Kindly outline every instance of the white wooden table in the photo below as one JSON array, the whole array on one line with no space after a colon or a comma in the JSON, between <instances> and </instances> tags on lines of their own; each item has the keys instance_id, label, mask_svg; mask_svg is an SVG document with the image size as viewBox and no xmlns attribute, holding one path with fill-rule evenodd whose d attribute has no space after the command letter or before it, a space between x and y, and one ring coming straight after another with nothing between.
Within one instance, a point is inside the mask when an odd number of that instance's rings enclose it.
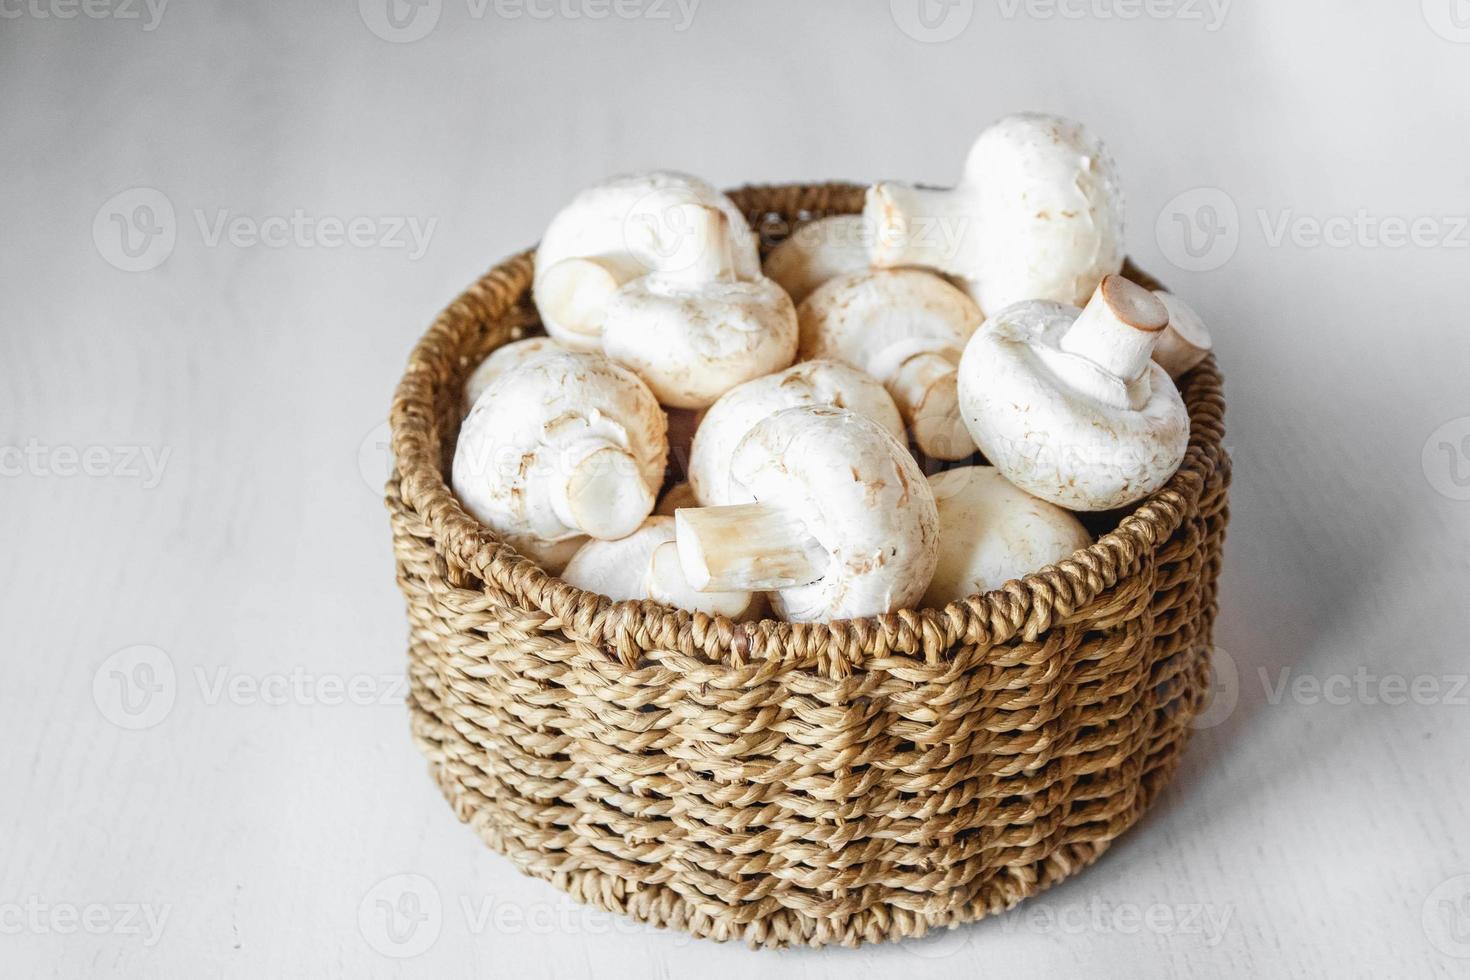
<instances>
[{"instance_id":1,"label":"white wooden table","mask_svg":"<svg viewBox=\"0 0 1470 980\"><path fill-rule=\"evenodd\" d=\"M320 4L0 1L0 273L0 536L4 642L0 729L0 972L7 976L465 976L549 977L1470 976L1470 613L1469 185L1470 23L1463 0L1364 5L1088 0L854 4L648 0L438 0ZM1221 688L1176 780L1149 816L1092 869L1006 916L919 944L764 955L655 932L574 905L485 850L439 798L409 740L401 688L405 627L381 499L385 407L410 345L441 305L490 262L535 240L553 209L580 185L620 169L678 166L722 182L841 177L952 180L971 137L992 117L1027 106L1072 114L1106 137L1124 173L1131 206L1130 250L1214 323L1227 384L1236 483L1218 636Z\"/></svg>"}]
</instances>

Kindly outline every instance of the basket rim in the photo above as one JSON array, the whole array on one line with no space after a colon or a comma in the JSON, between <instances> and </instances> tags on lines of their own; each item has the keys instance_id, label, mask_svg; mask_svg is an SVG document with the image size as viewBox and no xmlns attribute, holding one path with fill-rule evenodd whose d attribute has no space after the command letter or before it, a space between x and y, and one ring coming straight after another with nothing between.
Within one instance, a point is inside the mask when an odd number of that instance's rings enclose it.
<instances>
[{"instance_id":1,"label":"basket rim","mask_svg":"<svg viewBox=\"0 0 1470 980\"><path fill-rule=\"evenodd\" d=\"M1222 447L1224 403L1217 364L1212 354L1179 381L1190 416L1190 439L1184 462L1164 486L1144 499L1111 530L1071 556L990 591L951 602L942 608L913 608L857 619L800 623L770 619L741 623L643 600L615 601L570 585L517 552L462 507L441 471L442 441L436 422L434 364L445 364L455 331L506 318L529 292L534 246L496 264L445 308L413 348L395 392L390 418L394 467L387 487L389 507L400 501L429 527L441 555L450 552L484 583L510 595L523 608L535 608L577 636L612 647L630 666L652 645L739 665L754 660L815 656L832 674L843 675L874 655L919 653L932 662L959 643L995 646L1019 635L1030 641L1131 574L1178 530L1216 470L1230 466ZM865 184L799 183L743 186L728 192L748 215L809 209L779 208L763 199L785 195L861 193ZM1124 272L1153 286L1157 282L1130 263ZM856 211L830 205L814 209L828 215Z\"/></svg>"}]
</instances>

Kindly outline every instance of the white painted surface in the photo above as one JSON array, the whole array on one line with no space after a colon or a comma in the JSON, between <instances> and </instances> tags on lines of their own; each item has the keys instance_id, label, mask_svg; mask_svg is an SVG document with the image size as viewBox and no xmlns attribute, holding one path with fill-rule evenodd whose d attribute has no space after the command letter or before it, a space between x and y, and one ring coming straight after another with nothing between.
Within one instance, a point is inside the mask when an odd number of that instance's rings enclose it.
<instances>
[{"instance_id":1,"label":"white painted surface","mask_svg":"<svg viewBox=\"0 0 1470 980\"><path fill-rule=\"evenodd\" d=\"M0 720L0 962L6 975L688 977L1467 975L1470 965L1470 721L1464 679L1470 584L1470 334L1466 324L1470 48L1465 3L1236 3L1214 31L1205 3L1149 6L1181 16L1118 19L1127 1L1043 3L934 3L926 29L910 3L699 3L686 30L673 18L535 19L547 6L446 1L426 38L394 44L373 35L356 5L169 3L156 25L144 4L89 6L99 20L56 0L0 3L3 325L0 329L4 663ZM380 500L382 417L409 346L437 309L486 265L535 239L554 208L583 182L635 166L681 166L720 181L891 176L944 182L986 120L1028 106L1083 118L1111 143L1131 199L1130 251L1187 297L1215 327L1227 378L1236 485L1218 640L1236 668L1238 704L1198 735L1181 774L1151 815L1095 868L1009 916L918 945L769 955L647 932L570 905L548 886L521 878L453 820L410 744L401 704L322 704L357 677L368 699L395 699L406 633ZM433 229L417 261L407 248L269 246L212 238L222 211L254 228L299 209L308 219L405 216ZM154 269L167 240L129 259L109 214L166 227L158 195L110 198L151 187L173 208L174 247ZM403 947L385 934L378 899L398 900L406 885L443 906ZM121 728L120 680L144 680L137 657L156 669L143 731ZM1427 678L1403 705L1338 685L1359 675ZM1422 244L1374 248L1366 232L1418 218ZM1349 244L1311 247L1309 223L1335 218ZM1274 692L1282 671L1347 703ZM70 448L96 447L90 475L66 476ZM141 447L163 464L155 479L113 447ZM166 913L160 936L113 905ZM1195 221L1195 255L1183 250L1174 210ZM1224 233L1206 244L1210 204Z\"/></svg>"}]
</instances>

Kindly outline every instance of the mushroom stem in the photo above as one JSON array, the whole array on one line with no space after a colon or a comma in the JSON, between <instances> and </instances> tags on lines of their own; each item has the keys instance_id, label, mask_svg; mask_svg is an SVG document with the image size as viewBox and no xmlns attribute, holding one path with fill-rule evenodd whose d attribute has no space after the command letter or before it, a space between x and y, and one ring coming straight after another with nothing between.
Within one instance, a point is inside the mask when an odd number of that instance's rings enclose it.
<instances>
[{"instance_id":1,"label":"mushroom stem","mask_svg":"<svg viewBox=\"0 0 1470 980\"><path fill-rule=\"evenodd\" d=\"M1139 376L1147 366L1154 348L1169 321L1168 312L1160 301L1148 291L1119 275L1109 275L1101 281L1081 313L1057 343L1062 351L1086 358L1120 379L1131 380Z\"/></svg>"},{"instance_id":2,"label":"mushroom stem","mask_svg":"<svg viewBox=\"0 0 1470 980\"><path fill-rule=\"evenodd\" d=\"M728 218L720 209L703 205L683 205L681 209L683 226L675 231L674 251L661 275L668 280L683 285L698 285L720 280L728 280L734 277L734 259Z\"/></svg>"},{"instance_id":3,"label":"mushroom stem","mask_svg":"<svg viewBox=\"0 0 1470 980\"><path fill-rule=\"evenodd\" d=\"M622 538L636 530L651 511L655 501L640 472L635 458L623 448L605 439L592 439L572 447L564 457L568 465L564 479L553 479L550 486L552 507L558 518L566 525L598 539L611 540Z\"/></svg>"},{"instance_id":4,"label":"mushroom stem","mask_svg":"<svg viewBox=\"0 0 1470 980\"><path fill-rule=\"evenodd\" d=\"M869 252L874 267L918 265L949 271L955 269L954 245L931 224L954 211L955 190L915 187L892 183L880 183L869 188L863 217L874 225Z\"/></svg>"},{"instance_id":5,"label":"mushroom stem","mask_svg":"<svg viewBox=\"0 0 1470 980\"><path fill-rule=\"evenodd\" d=\"M676 543L670 540L656 548L650 558L646 581L649 598L677 608L738 619L749 611L755 600L755 594L746 591L720 592L695 590L684 573Z\"/></svg>"},{"instance_id":6,"label":"mushroom stem","mask_svg":"<svg viewBox=\"0 0 1470 980\"><path fill-rule=\"evenodd\" d=\"M559 324L575 334L595 342L601 332L604 307L621 285L620 271L610 263L591 258L570 258L556 263L543 273L538 298L544 316L554 317Z\"/></svg>"},{"instance_id":7,"label":"mushroom stem","mask_svg":"<svg viewBox=\"0 0 1470 980\"><path fill-rule=\"evenodd\" d=\"M974 452L974 444L959 413L956 383L956 363L940 352L923 352L910 357L899 366L885 386L897 405L919 448L928 456L941 460L962 460Z\"/></svg>"},{"instance_id":8,"label":"mushroom stem","mask_svg":"<svg viewBox=\"0 0 1470 980\"><path fill-rule=\"evenodd\" d=\"M808 532L804 523L783 509L766 504L754 503L725 506L680 509L675 513L678 556L689 584L698 592L768 591L810 584L824 577L828 557L823 547Z\"/></svg>"}]
</instances>

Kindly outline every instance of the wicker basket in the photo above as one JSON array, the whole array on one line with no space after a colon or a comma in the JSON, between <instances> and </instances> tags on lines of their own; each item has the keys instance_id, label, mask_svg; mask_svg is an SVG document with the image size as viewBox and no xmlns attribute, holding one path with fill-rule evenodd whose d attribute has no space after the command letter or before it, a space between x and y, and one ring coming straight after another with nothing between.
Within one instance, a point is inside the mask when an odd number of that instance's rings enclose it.
<instances>
[{"instance_id":1,"label":"wicker basket","mask_svg":"<svg viewBox=\"0 0 1470 980\"><path fill-rule=\"evenodd\" d=\"M849 944L913 937L1002 910L1087 866L1140 816L1173 772L1204 694L1231 465L1221 446L1223 399L1212 358L1182 379L1192 423L1191 445L1180 473L1083 551L1005 588L944 607L827 624L733 623L646 603L612 603L543 573L466 514L445 484L459 421L461 384L487 351L538 328L529 293L533 263L526 252L493 269L443 312L413 352L391 409L396 469L387 489L400 586L408 602L412 731L455 813L521 869L589 903L653 924L758 946ZM859 210L863 188L844 184L745 188L732 195L758 229L777 232L808 217Z\"/></svg>"}]
</instances>

